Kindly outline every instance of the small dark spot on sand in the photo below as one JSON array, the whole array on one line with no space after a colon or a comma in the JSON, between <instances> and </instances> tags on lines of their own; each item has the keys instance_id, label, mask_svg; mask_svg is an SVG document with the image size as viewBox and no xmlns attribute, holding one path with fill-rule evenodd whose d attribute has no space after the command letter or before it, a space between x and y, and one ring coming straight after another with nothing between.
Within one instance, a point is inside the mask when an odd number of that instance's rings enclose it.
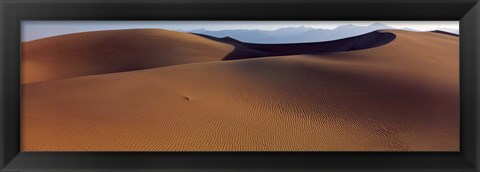
<instances>
[{"instance_id":1,"label":"small dark spot on sand","mask_svg":"<svg viewBox=\"0 0 480 172\"><path fill-rule=\"evenodd\" d=\"M184 96L184 99L188 101L190 101L190 98L186 96Z\"/></svg>"}]
</instances>

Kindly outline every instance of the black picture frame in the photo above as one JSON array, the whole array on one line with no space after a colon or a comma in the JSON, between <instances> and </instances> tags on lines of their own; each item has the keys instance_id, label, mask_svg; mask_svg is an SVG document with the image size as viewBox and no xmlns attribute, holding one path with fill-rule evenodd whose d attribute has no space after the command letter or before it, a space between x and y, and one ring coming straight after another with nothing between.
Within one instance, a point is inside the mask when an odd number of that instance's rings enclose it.
<instances>
[{"instance_id":1,"label":"black picture frame","mask_svg":"<svg viewBox=\"0 0 480 172\"><path fill-rule=\"evenodd\" d=\"M480 6L479 0L303 0L133 0L0 0L0 73L0 171L118 171L122 170L143 171L161 170L192 171L438 171L473 172L480 170L479 129L479 57L480 37L479 32ZM460 152L279 152L20 152L20 24L21 20L349 20L453 20L460 21L460 49L461 145Z\"/></svg>"}]
</instances>

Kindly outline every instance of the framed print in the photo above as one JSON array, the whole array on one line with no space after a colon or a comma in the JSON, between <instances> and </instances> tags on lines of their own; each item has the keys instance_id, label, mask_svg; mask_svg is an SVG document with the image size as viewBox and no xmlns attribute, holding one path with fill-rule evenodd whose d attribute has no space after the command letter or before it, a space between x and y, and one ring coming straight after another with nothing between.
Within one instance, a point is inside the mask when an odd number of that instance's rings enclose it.
<instances>
[{"instance_id":1,"label":"framed print","mask_svg":"<svg viewBox=\"0 0 480 172\"><path fill-rule=\"evenodd\" d=\"M447 171L479 171L478 129L479 5L475 0L453 1L309 1L154 1L56 0L42 1L5 0L0 2L1 24L1 167L1 171L151 171L229 171L332 171L410 171L414 170Z\"/></svg>"},{"instance_id":2,"label":"framed print","mask_svg":"<svg viewBox=\"0 0 480 172\"><path fill-rule=\"evenodd\" d=\"M361 151L390 152L415 151L456 152L460 151L459 50L459 21L248 21L22 21L21 100L21 150L26 152L35 151L277 151L336 151L355 152Z\"/></svg>"}]
</instances>

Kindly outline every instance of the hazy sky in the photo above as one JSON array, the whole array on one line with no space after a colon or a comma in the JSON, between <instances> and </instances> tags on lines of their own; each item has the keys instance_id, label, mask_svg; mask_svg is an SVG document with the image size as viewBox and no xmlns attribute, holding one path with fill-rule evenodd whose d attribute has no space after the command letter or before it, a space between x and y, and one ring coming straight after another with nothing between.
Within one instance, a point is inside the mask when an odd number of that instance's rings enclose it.
<instances>
[{"instance_id":1,"label":"hazy sky","mask_svg":"<svg viewBox=\"0 0 480 172\"><path fill-rule=\"evenodd\" d=\"M71 33L91 31L102 30L128 29L137 28L158 28L172 30L181 30L185 31L197 29L216 30L239 29L249 29L272 30L287 27L298 27L302 26L314 28L333 29L341 25L352 24L362 26L366 26L375 23L382 23L397 29L409 28L421 31L425 31L441 29L459 30L459 21L372 21L22 21L22 41L28 41L41 38Z\"/></svg>"}]
</instances>

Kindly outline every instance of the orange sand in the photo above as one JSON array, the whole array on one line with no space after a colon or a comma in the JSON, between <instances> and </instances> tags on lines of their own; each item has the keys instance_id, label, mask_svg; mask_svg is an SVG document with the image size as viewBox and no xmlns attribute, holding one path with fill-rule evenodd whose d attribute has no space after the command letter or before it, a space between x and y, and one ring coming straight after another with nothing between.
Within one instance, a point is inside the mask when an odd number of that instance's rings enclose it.
<instances>
[{"instance_id":1,"label":"orange sand","mask_svg":"<svg viewBox=\"0 0 480 172\"><path fill-rule=\"evenodd\" d=\"M62 36L54 38L61 41L50 42L44 40L46 45L25 45L23 52L34 54L64 53L35 66L34 57L22 63L24 76L22 111L22 151L29 151L459 151L459 37L439 33L387 30L396 35L396 39L383 46L362 50L311 55L278 56L226 61L213 61L233 50L230 45L186 34L169 33L169 41L158 45L144 44L138 47L141 51L124 52L118 55L122 62L137 63L139 58L149 58L160 61L155 65L135 64L135 71L113 68L106 63L116 62L109 53L83 61L74 53L58 46L85 48L84 56L101 45L89 47L80 43L71 46ZM130 30L126 31L109 31L84 34L102 37L112 32L120 32L144 35L148 41L156 32L149 30ZM63 67L64 73L52 74L38 66ZM133 37L119 38L108 38L110 43L123 45L126 39L141 42ZM67 73L74 64L86 69L82 72ZM80 40L95 42L86 36ZM204 63L180 64L187 61ZM182 36L180 40L173 39L174 35ZM53 45L58 48L41 49ZM171 47L166 50L160 46ZM91 63L98 59L99 63Z\"/></svg>"},{"instance_id":2,"label":"orange sand","mask_svg":"<svg viewBox=\"0 0 480 172\"><path fill-rule=\"evenodd\" d=\"M217 61L221 59L233 50L233 46L203 38L203 37L191 34L157 29L132 29L130 30L120 30L89 32L71 34L58 36L22 43L22 83L31 83L87 75L127 71L195 62Z\"/></svg>"}]
</instances>

